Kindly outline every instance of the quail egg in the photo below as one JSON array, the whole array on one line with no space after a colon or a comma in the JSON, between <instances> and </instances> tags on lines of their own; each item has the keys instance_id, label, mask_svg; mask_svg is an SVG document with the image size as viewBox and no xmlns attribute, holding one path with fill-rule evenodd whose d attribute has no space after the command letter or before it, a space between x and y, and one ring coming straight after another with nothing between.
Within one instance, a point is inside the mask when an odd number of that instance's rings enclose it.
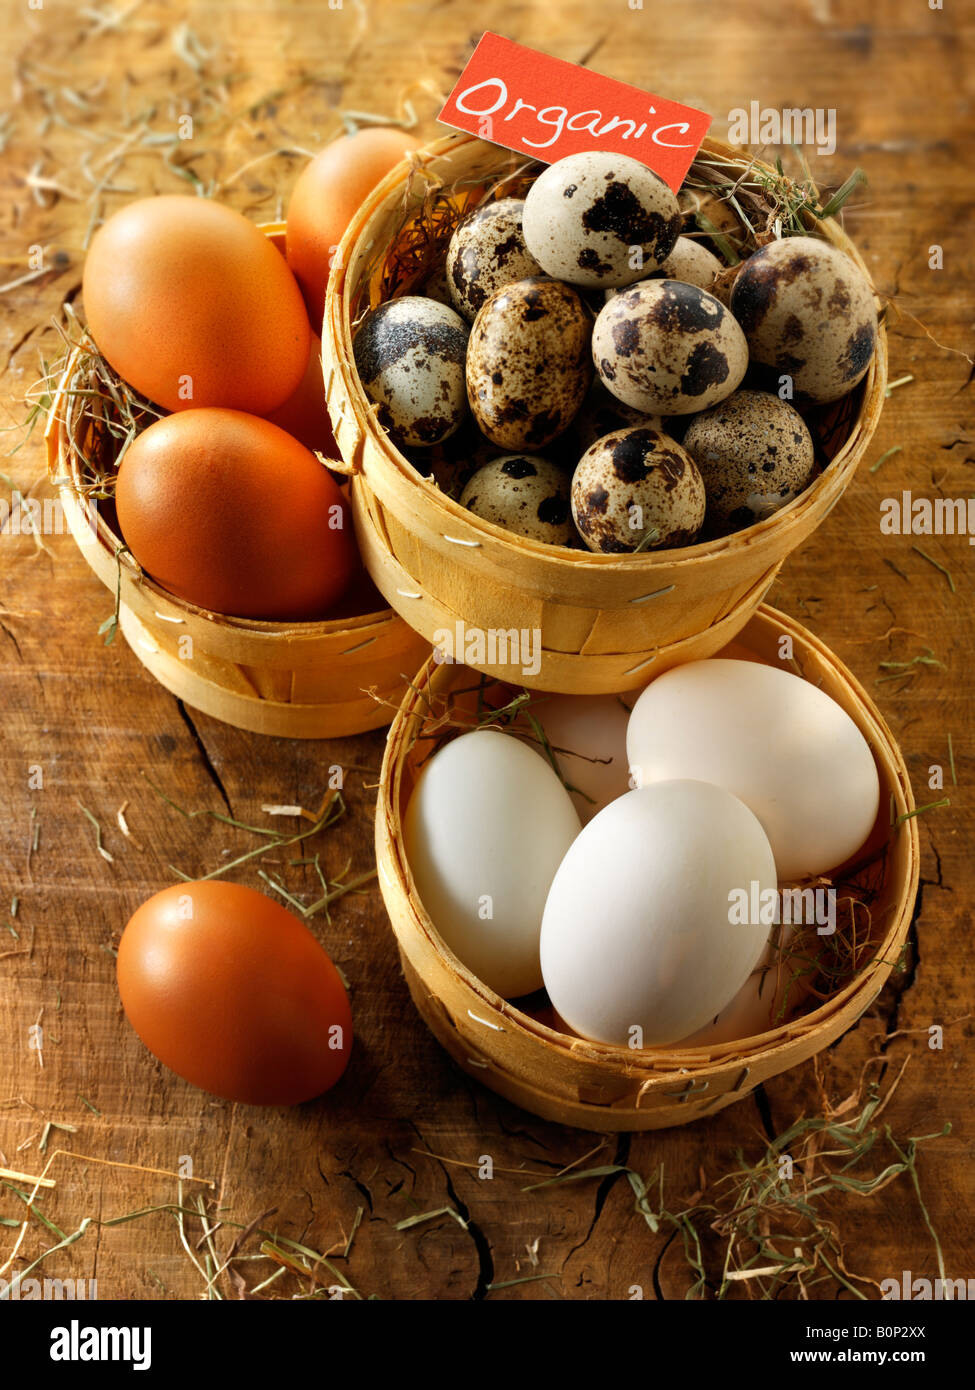
<instances>
[{"instance_id":1,"label":"quail egg","mask_svg":"<svg viewBox=\"0 0 975 1390\"><path fill-rule=\"evenodd\" d=\"M716 406L692 418L682 445L695 461L703 478L707 496L706 524L711 531L724 532L750 526L785 506L807 487L815 473L813 440L803 419L788 402L768 393L741 389Z\"/></svg>"},{"instance_id":2,"label":"quail egg","mask_svg":"<svg viewBox=\"0 0 975 1390\"><path fill-rule=\"evenodd\" d=\"M625 404L607 390L597 377L565 435L558 443L560 451L573 451L574 462L597 440L614 431L641 426L661 431L664 427L660 415L645 413Z\"/></svg>"},{"instance_id":3,"label":"quail egg","mask_svg":"<svg viewBox=\"0 0 975 1390\"><path fill-rule=\"evenodd\" d=\"M370 313L357 332L353 347L356 367L367 395L380 406L378 419L399 444L417 446L436 445L455 431L466 417L465 366L469 331L467 323L450 307L420 296L405 296L385 302Z\"/></svg>"},{"instance_id":4,"label":"quail egg","mask_svg":"<svg viewBox=\"0 0 975 1390\"><path fill-rule=\"evenodd\" d=\"M825 240L806 236L793 236L774 241L759 249L747 260L734 281L730 299L731 309L745 331L752 360L791 377L795 394L818 403L832 402L847 394L866 374L877 344L878 318L873 290L853 259Z\"/></svg>"},{"instance_id":5,"label":"quail egg","mask_svg":"<svg viewBox=\"0 0 975 1390\"><path fill-rule=\"evenodd\" d=\"M629 284L647 276L663 263L679 236L683 224L676 197L663 178L632 157L602 151L568 155L541 172L526 196L523 223L525 244L547 274L574 284L604 288Z\"/></svg>"},{"instance_id":6,"label":"quail egg","mask_svg":"<svg viewBox=\"0 0 975 1390\"><path fill-rule=\"evenodd\" d=\"M508 285L490 295L479 311L472 328L467 361L467 389L471 410L482 432L497 445L510 451L540 451L566 428L579 409L592 378L590 347L592 319L574 290L558 281L532 276Z\"/></svg>"},{"instance_id":7,"label":"quail egg","mask_svg":"<svg viewBox=\"0 0 975 1390\"><path fill-rule=\"evenodd\" d=\"M727 238L739 253L744 254L745 238L743 226L727 199L698 189L685 187L678 192L678 202L681 212L697 230Z\"/></svg>"},{"instance_id":8,"label":"quail egg","mask_svg":"<svg viewBox=\"0 0 975 1390\"><path fill-rule=\"evenodd\" d=\"M685 236L680 236L658 272L660 277L676 280L695 285L709 291L715 278L724 268L722 262L698 240Z\"/></svg>"},{"instance_id":9,"label":"quail egg","mask_svg":"<svg viewBox=\"0 0 975 1390\"><path fill-rule=\"evenodd\" d=\"M482 468L468 481L459 501L478 516L523 536L556 545L567 545L576 535L570 514L570 478L561 467L539 456L508 455L496 459Z\"/></svg>"},{"instance_id":10,"label":"quail egg","mask_svg":"<svg viewBox=\"0 0 975 1390\"><path fill-rule=\"evenodd\" d=\"M422 296L448 306L454 308L449 286L446 265L442 264L430 274L423 283L420 292Z\"/></svg>"},{"instance_id":11,"label":"quail egg","mask_svg":"<svg viewBox=\"0 0 975 1390\"><path fill-rule=\"evenodd\" d=\"M448 248L446 263L447 282L454 306L467 320L472 321L488 296L513 281L543 274L542 268L526 248L522 227L523 199L506 198L481 205L465 216L454 232Z\"/></svg>"},{"instance_id":12,"label":"quail egg","mask_svg":"<svg viewBox=\"0 0 975 1390\"><path fill-rule=\"evenodd\" d=\"M669 436L648 428L618 430L595 442L580 459L571 481L572 516L586 546L594 552L619 553L676 547L692 543L705 517L706 498L703 481L694 460Z\"/></svg>"},{"instance_id":13,"label":"quail egg","mask_svg":"<svg viewBox=\"0 0 975 1390\"><path fill-rule=\"evenodd\" d=\"M697 413L730 395L742 381L748 364L748 348L743 332L732 315L714 296L696 286L673 280L646 280L613 297L598 314L592 339L593 357L602 381L617 398L642 412L675 415Z\"/></svg>"},{"instance_id":14,"label":"quail egg","mask_svg":"<svg viewBox=\"0 0 975 1390\"><path fill-rule=\"evenodd\" d=\"M720 260L698 241L682 236L677 241L674 248L662 265L649 279L671 279L694 285L711 292L715 279L725 268ZM620 293L621 289L605 290L605 303Z\"/></svg>"},{"instance_id":15,"label":"quail egg","mask_svg":"<svg viewBox=\"0 0 975 1390\"><path fill-rule=\"evenodd\" d=\"M402 447L402 452L422 476L433 483L448 496L458 498L463 488L476 471L498 456L498 447L484 437L468 412L459 429L441 443L430 447Z\"/></svg>"}]
</instances>

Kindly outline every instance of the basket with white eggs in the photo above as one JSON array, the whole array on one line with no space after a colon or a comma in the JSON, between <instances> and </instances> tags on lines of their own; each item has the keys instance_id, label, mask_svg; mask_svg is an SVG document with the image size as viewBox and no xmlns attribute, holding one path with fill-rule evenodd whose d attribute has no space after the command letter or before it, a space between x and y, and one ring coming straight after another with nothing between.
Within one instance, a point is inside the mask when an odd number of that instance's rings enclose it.
<instances>
[{"instance_id":1,"label":"basket with white eggs","mask_svg":"<svg viewBox=\"0 0 975 1390\"><path fill-rule=\"evenodd\" d=\"M581 694L622 693L678 661L709 657L727 643L757 608L784 558L820 524L850 482L877 425L886 387L886 339L878 300L855 247L814 191L742 152L706 139L678 195L641 162L602 151L573 155L545 167L476 138L451 136L413 154L377 187L348 228L329 282L323 339L328 404L350 489L358 540L370 575L391 605L436 646L447 632L528 630L539 635L538 669L520 676L534 689ZM500 650L471 664L501 679L514 677L513 662Z\"/></svg>"},{"instance_id":2,"label":"basket with white eggs","mask_svg":"<svg viewBox=\"0 0 975 1390\"><path fill-rule=\"evenodd\" d=\"M412 997L429 1027L462 1068L505 1097L546 1119L604 1132L668 1127L713 1113L832 1043L869 1007L903 953L918 881L918 841L907 769L882 717L850 672L806 628L764 605L720 655L679 665L625 696L547 695L431 660L420 673L389 732L376 817L378 875Z\"/></svg>"}]
</instances>

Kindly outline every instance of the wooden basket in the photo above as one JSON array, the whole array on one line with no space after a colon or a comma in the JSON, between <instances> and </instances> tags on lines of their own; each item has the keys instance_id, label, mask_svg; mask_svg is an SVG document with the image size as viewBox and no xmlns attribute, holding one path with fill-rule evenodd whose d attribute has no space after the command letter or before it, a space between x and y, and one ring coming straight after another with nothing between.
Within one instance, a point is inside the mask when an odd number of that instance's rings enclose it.
<instances>
[{"instance_id":1,"label":"wooden basket","mask_svg":"<svg viewBox=\"0 0 975 1390\"><path fill-rule=\"evenodd\" d=\"M390 706L399 702L414 671L429 653L429 645L390 609L336 620L287 623L239 619L210 612L168 593L149 578L128 553L117 555L121 540L106 519L84 496L77 456L69 446L58 405L78 358L75 353L68 363L50 414L45 435L50 478L56 481L67 525L94 573L119 600L119 626L130 648L165 688L192 707L232 725L254 732L298 738L342 737L382 727L390 722ZM278 224L262 229L283 250L284 225Z\"/></svg>"},{"instance_id":2,"label":"wooden basket","mask_svg":"<svg viewBox=\"0 0 975 1390\"><path fill-rule=\"evenodd\" d=\"M352 346L355 324L395 289L414 289L408 278L391 287L387 254L417 216L432 182L448 187L456 216L504 179L522 188L526 164L512 153L469 136L449 136L398 166L367 198L348 229L329 280L323 337L326 391L333 428L350 481L353 511L364 559L375 584L396 610L431 642L459 622L479 631L530 629L540 632L541 668L527 683L541 690L570 693L622 693L661 650L695 637L734 615L740 628L758 605L779 563L819 525L849 484L877 426L886 388L886 337L881 325L875 356L865 379L845 401L821 412L811 426L827 467L803 494L772 517L738 534L684 548L624 557L572 551L523 538L479 518L423 478L381 429L355 369ZM701 157L719 160L734 173L763 165L717 141L705 139ZM862 260L837 221L810 219L810 226L850 255L866 275ZM513 674L503 664L478 666L503 680ZM438 236L449 237L452 221L446 216Z\"/></svg>"},{"instance_id":3,"label":"wooden basket","mask_svg":"<svg viewBox=\"0 0 975 1390\"><path fill-rule=\"evenodd\" d=\"M398 944L403 970L416 1006L432 1032L463 1069L501 1095L545 1119L595 1131L639 1131L680 1125L716 1112L744 1097L758 1084L798 1064L828 1046L853 1025L879 994L906 941L920 873L916 818L895 822L914 807L908 774L889 729L863 688L827 647L794 620L763 604L723 654L780 666L779 639L788 634L800 673L835 699L855 721L874 753L881 782L881 808L875 830L843 882L870 883L868 944L860 969L817 1008L757 1037L710 1047L636 1050L578 1039L554 1030L488 989L448 950L419 900L403 851L403 815L414 784L416 758L429 755L431 743L415 744L430 718L430 703L472 677L464 668L428 662L414 682L388 736L376 815L376 843L380 886Z\"/></svg>"}]
</instances>

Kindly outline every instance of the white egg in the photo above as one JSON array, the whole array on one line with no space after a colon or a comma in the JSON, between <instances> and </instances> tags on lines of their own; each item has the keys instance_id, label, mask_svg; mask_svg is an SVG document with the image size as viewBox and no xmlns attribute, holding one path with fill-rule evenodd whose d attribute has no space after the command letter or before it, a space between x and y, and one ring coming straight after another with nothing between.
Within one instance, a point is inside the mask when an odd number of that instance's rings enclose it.
<instances>
[{"instance_id":1,"label":"white egg","mask_svg":"<svg viewBox=\"0 0 975 1390\"><path fill-rule=\"evenodd\" d=\"M873 829L879 806L879 777L869 745L849 715L826 693L791 672L754 662L719 658L688 663L666 672L647 687L633 709L626 737L630 766L638 786L683 777L710 781L726 788L747 804L763 824L772 847L780 880L792 880L823 873L840 865L859 849Z\"/></svg>"},{"instance_id":2,"label":"white egg","mask_svg":"<svg viewBox=\"0 0 975 1390\"><path fill-rule=\"evenodd\" d=\"M571 797L584 825L606 805L629 790L629 772L626 748L626 733L629 716L636 696L597 695L593 696L539 694L532 699L530 709L539 721L564 781L571 789ZM543 757L546 751L539 747Z\"/></svg>"},{"instance_id":3,"label":"white egg","mask_svg":"<svg viewBox=\"0 0 975 1390\"><path fill-rule=\"evenodd\" d=\"M538 939L545 902L554 874L581 826L568 793L554 771L525 743L511 735L487 729L461 735L438 751L423 768L410 799L404 821L404 842L407 860L421 901L447 946L478 978L503 997L514 998L542 987Z\"/></svg>"},{"instance_id":4,"label":"white egg","mask_svg":"<svg viewBox=\"0 0 975 1390\"><path fill-rule=\"evenodd\" d=\"M604 808L577 836L555 875L545 906L541 935L541 964L545 985L555 1010L572 1030L589 1039L622 1045L659 1046L684 1038L713 1019L743 985L766 947L769 925L738 921L733 910L735 894L775 890L775 864L763 829L745 805L725 790L702 781L668 781L628 792Z\"/></svg>"},{"instance_id":5,"label":"white egg","mask_svg":"<svg viewBox=\"0 0 975 1390\"><path fill-rule=\"evenodd\" d=\"M783 924L774 928L768 945L757 965L733 999L704 1027L673 1045L677 1048L714 1046L757 1036L780 1026L791 1018L801 998L806 992L803 981L809 977L809 963L790 959L788 955L788 945L794 930L791 925Z\"/></svg>"}]
</instances>

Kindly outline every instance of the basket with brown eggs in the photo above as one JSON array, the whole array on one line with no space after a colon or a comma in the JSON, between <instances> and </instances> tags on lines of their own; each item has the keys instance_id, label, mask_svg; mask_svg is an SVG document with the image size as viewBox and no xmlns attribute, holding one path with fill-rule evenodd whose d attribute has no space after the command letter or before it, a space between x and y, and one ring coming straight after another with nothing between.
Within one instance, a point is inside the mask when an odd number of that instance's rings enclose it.
<instances>
[{"instance_id":1,"label":"basket with brown eggs","mask_svg":"<svg viewBox=\"0 0 975 1390\"><path fill-rule=\"evenodd\" d=\"M110 220L89 254L85 275L86 328L70 319L66 359L52 388L46 435L49 468L68 527L92 570L115 596L115 610L104 626L110 641L117 627L138 659L170 692L207 714L253 732L303 738L344 737L389 723L388 701L397 700L429 647L386 603L369 580L356 551L343 483L324 466L335 451L324 403L319 342L285 258L285 224L256 227L231 209L203 199L158 197L130 204ZM195 271L199 278L196 313L172 325ZM264 297L265 316L254 323L254 303ZM250 342L238 330L251 324Z\"/></svg>"}]
</instances>

